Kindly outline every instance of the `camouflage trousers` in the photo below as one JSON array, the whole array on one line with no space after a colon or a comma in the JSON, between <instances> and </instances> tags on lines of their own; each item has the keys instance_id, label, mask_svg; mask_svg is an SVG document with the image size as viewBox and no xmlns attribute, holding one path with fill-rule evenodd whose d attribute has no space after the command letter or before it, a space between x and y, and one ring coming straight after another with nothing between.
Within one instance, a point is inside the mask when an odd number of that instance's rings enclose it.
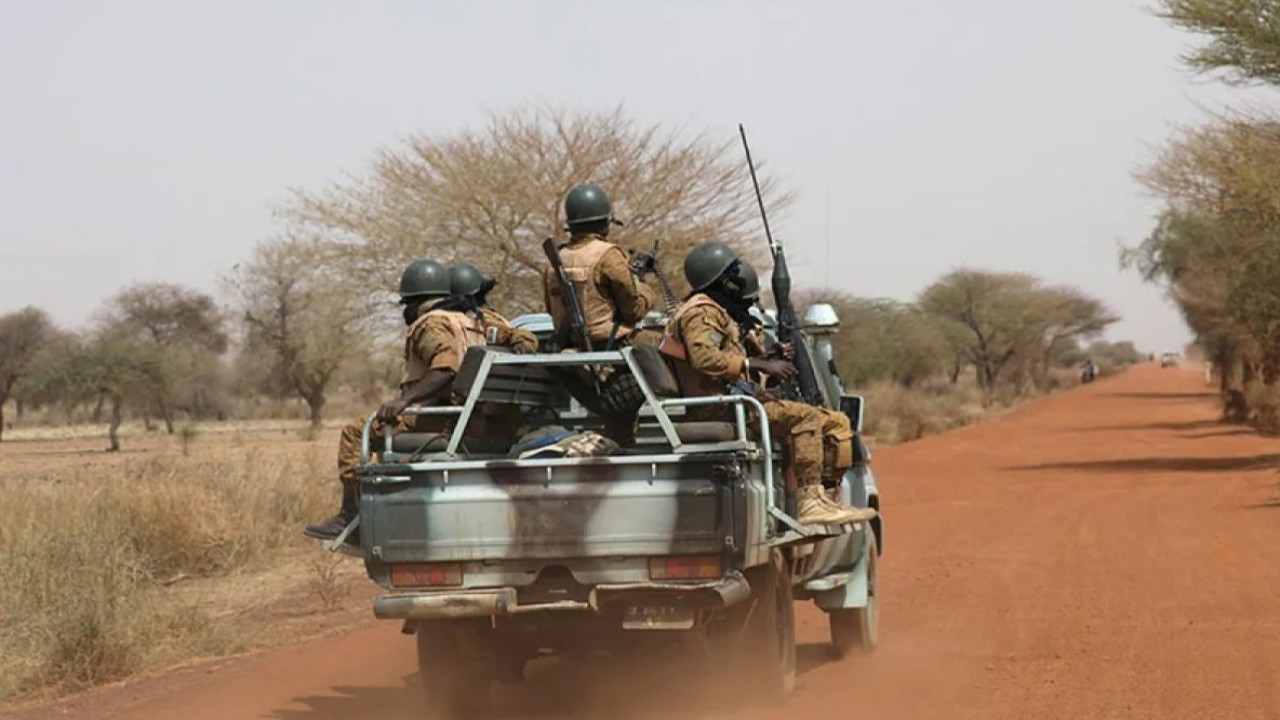
<instances>
[{"instance_id":1,"label":"camouflage trousers","mask_svg":"<svg viewBox=\"0 0 1280 720\"><path fill-rule=\"evenodd\" d=\"M852 464L852 428L847 416L836 411L789 400L767 400L763 404L771 435L777 440L788 442L790 449L790 462L798 487L820 484L838 486L844 473ZM732 412L725 407L692 408L688 416L691 420L711 420L732 421Z\"/></svg>"},{"instance_id":2,"label":"camouflage trousers","mask_svg":"<svg viewBox=\"0 0 1280 720\"><path fill-rule=\"evenodd\" d=\"M840 484L845 473L853 465L853 444L854 432L849 418L843 413L827 408L815 408L819 414L820 431L823 447L823 484L829 487L835 487Z\"/></svg>"}]
</instances>

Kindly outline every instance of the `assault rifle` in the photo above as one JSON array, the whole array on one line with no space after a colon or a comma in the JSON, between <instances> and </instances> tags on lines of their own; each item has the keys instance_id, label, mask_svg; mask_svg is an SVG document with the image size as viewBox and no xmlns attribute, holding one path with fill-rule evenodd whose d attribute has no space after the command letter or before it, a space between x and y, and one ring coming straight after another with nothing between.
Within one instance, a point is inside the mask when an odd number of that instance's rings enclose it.
<instances>
[{"instance_id":1,"label":"assault rifle","mask_svg":"<svg viewBox=\"0 0 1280 720\"><path fill-rule=\"evenodd\" d=\"M542 242L542 248L556 275L563 303L568 315L567 322L558 323L555 329L555 338L560 350L568 349L570 337L575 335L579 349L590 353L592 349L585 316L572 283L566 272L556 244L553 238L549 237Z\"/></svg>"},{"instance_id":2,"label":"assault rifle","mask_svg":"<svg viewBox=\"0 0 1280 720\"><path fill-rule=\"evenodd\" d=\"M796 381L780 388L782 394L814 406L823 406L824 402L814 371L808 347L803 336L790 296L791 280L782 246L771 234L763 199L743 125L739 123L739 130L763 224L773 261L771 285L777 312L777 334L779 342L788 343L794 348L794 363L798 371Z\"/></svg>"}]
</instances>

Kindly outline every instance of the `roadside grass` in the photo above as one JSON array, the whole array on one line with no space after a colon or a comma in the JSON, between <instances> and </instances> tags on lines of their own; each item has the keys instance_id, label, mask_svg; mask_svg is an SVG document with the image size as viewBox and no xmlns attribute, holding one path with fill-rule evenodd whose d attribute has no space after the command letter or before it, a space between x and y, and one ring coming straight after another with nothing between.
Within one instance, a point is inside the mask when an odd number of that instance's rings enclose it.
<instances>
[{"instance_id":1,"label":"roadside grass","mask_svg":"<svg viewBox=\"0 0 1280 720\"><path fill-rule=\"evenodd\" d=\"M65 467L54 482L24 482L8 474L0 491L0 621L0 703L15 696L69 692L195 658L236 652L251 641L243 624L218 622L216 611L170 586L191 579L223 577L263 568L276 553L303 544L298 527L331 512L336 492L327 445L295 444L301 452L281 452L224 445L185 454L178 447L94 468L91 477L79 477Z\"/></svg>"},{"instance_id":2,"label":"roadside grass","mask_svg":"<svg viewBox=\"0 0 1280 720\"><path fill-rule=\"evenodd\" d=\"M971 373L960 377L955 384L944 378L933 378L910 388L887 382L873 384L861 392L866 400L864 431L875 444L891 445L908 442L980 422L1003 410L1038 397L1079 385L1079 379L1075 371L1068 369L1053 369L1043 390L1002 391L984 405L983 394Z\"/></svg>"}]
</instances>

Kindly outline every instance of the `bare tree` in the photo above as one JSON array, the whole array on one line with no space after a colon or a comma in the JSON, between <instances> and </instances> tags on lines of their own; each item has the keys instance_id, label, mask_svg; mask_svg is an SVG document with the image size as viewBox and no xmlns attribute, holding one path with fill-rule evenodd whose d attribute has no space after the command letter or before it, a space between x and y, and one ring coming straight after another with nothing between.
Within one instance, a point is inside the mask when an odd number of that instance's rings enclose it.
<instances>
[{"instance_id":1,"label":"bare tree","mask_svg":"<svg viewBox=\"0 0 1280 720\"><path fill-rule=\"evenodd\" d=\"M124 289L108 300L106 311L101 319L105 333L122 342L135 344L138 350L150 356L157 371L152 376L155 382L147 391L169 434L174 434L174 406L185 396L187 407L198 403L202 386L212 385L219 371L217 358L227 352L228 342L224 319L211 296L176 284L160 283L140 283Z\"/></svg>"},{"instance_id":2,"label":"bare tree","mask_svg":"<svg viewBox=\"0 0 1280 720\"><path fill-rule=\"evenodd\" d=\"M668 267L680 267L677 259L695 243L714 240L730 243L747 257L760 258L762 243L748 240L760 227L747 169L737 151L736 136L690 135L632 121L620 108L604 113L581 113L538 107L491 115L488 126L478 132L466 131L442 136L413 135L398 146L379 151L367 176L350 177L319 192L298 192L282 214L292 227L324 235L316 243L323 261L365 292L391 289L403 265L419 257L475 262L500 282L493 300L511 312L542 310L539 277L546 263L538 243L562 231L562 199L576 183L599 182L613 197L618 217L626 222L616 239L626 246L646 249L661 238ZM764 177L761 186L772 211L779 214L792 199L772 178Z\"/></svg>"},{"instance_id":3,"label":"bare tree","mask_svg":"<svg viewBox=\"0 0 1280 720\"><path fill-rule=\"evenodd\" d=\"M57 336L57 331L47 313L34 307L28 307L15 312L0 316L0 438L2 438L5 426L4 407L12 396L19 381L31 371L33 361L41 349Z\"/></svg>"},{"instance_id":4,"label":"bare tree","mask_svg":"<svg viewBox=\"0 0 1280 720\"><path fill-rule=\"evenodd\" d=\"M329 387L338 372L353 356L370 348L369 309L339 289L339 283L321 267L306 244L288 240L275 240L258 245L249 261L236 266L227 283L242 316L245 334L243 352L258 353L275 366L271 375L288 384L309 406L312 428L320 425Z\"/></svg>"}]
</instances>

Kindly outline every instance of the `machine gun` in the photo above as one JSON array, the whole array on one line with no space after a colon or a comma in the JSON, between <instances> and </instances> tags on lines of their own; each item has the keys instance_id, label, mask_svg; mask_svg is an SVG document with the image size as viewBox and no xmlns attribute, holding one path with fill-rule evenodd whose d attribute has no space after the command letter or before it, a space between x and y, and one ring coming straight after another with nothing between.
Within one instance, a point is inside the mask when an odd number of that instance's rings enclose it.
<instances>
[{"instance_id":1,"label":"machine gun","mask_svg":"<svg viewBox=\"0 0 1280 720\"><path fill-rule=\"evenodd\" d=\"M659 250L660 240L656 239L651 252L637 253L633 248L630 252L632 259L630 263L630 268L635 275L642 279L649 273L653 273L657 278L662 294L668 317L672 316L679 305L679 300L672 289L661 268L659 256Z\"/></svg>"},{"instance_id":2,"label":"machine gun","mask_svg":"<svg viewBox=\"0 0 1280 720\"><path fill-rule=\"evenodd\" d=\"M781 393L810 405L823 406L824 402L811 361L809 350L801 331L796 313L790 298L791 280L782 246L771 234L766 211L743 125L739 123L739 130L773 263L771 285L777 312L777 335L779 342L788 343L794 348L794 363L798 369L797 380L789 387L780 388Z\"/></svg>"}]
</instances>

